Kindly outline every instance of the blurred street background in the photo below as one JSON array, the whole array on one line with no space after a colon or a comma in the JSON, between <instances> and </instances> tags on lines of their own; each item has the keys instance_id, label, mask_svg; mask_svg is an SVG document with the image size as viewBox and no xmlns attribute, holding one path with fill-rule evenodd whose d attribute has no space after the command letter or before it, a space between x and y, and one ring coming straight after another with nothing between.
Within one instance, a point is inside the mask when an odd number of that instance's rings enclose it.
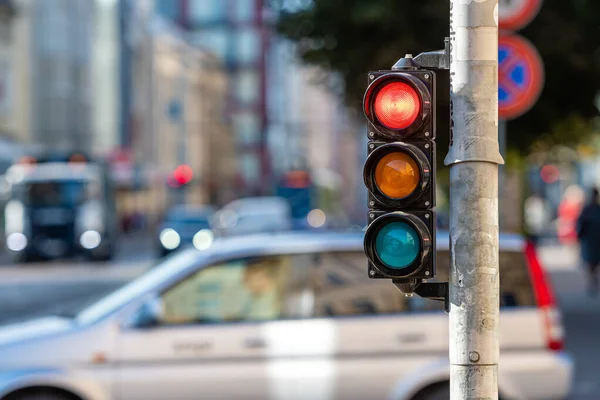
<instances>
[{"instance_id":1,"label":"blurred street background","mask_svg":"<svg viewBox=\"0 0 600 400\"><path fill-rule=\"evenodd\" d=\"M399 56L398 50L438 49L447 35L447 6L430 0L414 11L401 13L402 23L395 23L395 8L383 2L356 1L339 12L337 1L319 1L279 0L1 0L2 22L0 37L0 167L4 172L18 157L44 151L81 152L107 164L115 187L116 213L123 232L158 227L168 209L181 203L221 207L240 197L278 195L289 201L296 228L306 226L306 217L311 210L321 210L326 219L318 227L345 228L365 224L366 194L361 178L367 140L360 104L366 83L365 71L389 68ZM536 47L542 62L542 85L517 118L511 110L501 122L501 147L507 162L502 186L501 229L574 240L573 222L584 199L584 189L596 184L600 167L598 129L598 39L584 31L598 29L593 17L596 3L583 1L571 6L548 0L521 34ZM438 210L442 227L447 224L447 168L438 168ZM448 137L440 133L438 156L442 162ZM416 36L411 32L427 21L434 22ZM516 66L511 75L517 78L526 72ZM501 85L500 95L509 99L510 93ZM362 39L367 30L375 46Z\"/></svg>"},{"instance_id":2,"label":"blurred street background","mask_svg":"<svg viewBox=\"0 0 600 400\"><path fill-rule=\"evenodd\" d=\"M361 105L368 70L387 69L403 54L442 48L448 32L448 1L304 0L0 0L0 200L7 211L0 214L0 325L46 315L67 315L132 279L187 241L200 250L207 248L215 237L276 230L361 230L366 223L367 196L361 176L368 143ZM521 234L537 242L543 264L551 276L563 314L568 348L577 363L572 399L600 399L599 367L600 297L589 297L577 240L576 223L591 188L600 184L600 1L545 0L532 22L519 32L536 48L543 63L543 83L531 104L519 115L501 119L501 148L507 164L502 168L500 218L502 231ZM93 198L108 206L101 222L114 228L114 236L100 237L97 229L87 228L72 252L51 232L52 221L30 228L39 230L30 237L16 229L12 219L24 207L67 207L67 200L45 200L33 191L43 178L35 177L22 199L9 168L39 162L41 155L51 153L61 162L83 154L86 163L101 166L107 189ZM442 165L449 138L443 128L438 131L438 226L447 229L448 170ZM261 198L273 206L257 206L248 198ZM39 245L38 253L24 256L23 249ZM278 214L279 199L286 211ZM46 252L41 236L49 240Z\"/></svg>"}]
</instances>

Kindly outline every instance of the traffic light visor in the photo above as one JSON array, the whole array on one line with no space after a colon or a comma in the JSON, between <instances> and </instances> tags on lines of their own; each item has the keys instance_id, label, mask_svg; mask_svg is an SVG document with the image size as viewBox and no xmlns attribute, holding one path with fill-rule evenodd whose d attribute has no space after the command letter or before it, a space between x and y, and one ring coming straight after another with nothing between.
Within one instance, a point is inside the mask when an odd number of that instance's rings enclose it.
<instances>
[{"instance_id":1,"label":"traffic light visor","mask_svg":"<svg viewBox=\"0 0 600 400\"><path fill-rule=\"evenodd\" d=\"M421 249L419 236L415 229L408 224L403 222L392 222L385 225L376 233L375 244L375 248L378 258L391 269L402 269L410 266L416 259L420 253Z\"/></svg>"},{"instance_id":2,"label":"traffic light visor","mask_svg":"<svg viewBox=\"0 0 600 400\"><path fill-rule=\"evenodd\" d=\"M393 152L386 155L379 160L375 169L375 184L381 193L393 199L402 199L412 194L417 188L420 182L420 176L419 167L415 159L407 153L399 152Z\"/></svg>"},{"instance_id":3,"label":"traffic light visor","mask_svg":"<svg viewBox=\"0 0 600 400\"><path fill-rule=\"evenodd\" d=\"M421 100L415 88L403 82L394 81L387 84L380 89L377 93L373 105L375 115L382 125L390 129L405 129L411 126L417 119L421 110Z\"/></svg>"}]
</instances>

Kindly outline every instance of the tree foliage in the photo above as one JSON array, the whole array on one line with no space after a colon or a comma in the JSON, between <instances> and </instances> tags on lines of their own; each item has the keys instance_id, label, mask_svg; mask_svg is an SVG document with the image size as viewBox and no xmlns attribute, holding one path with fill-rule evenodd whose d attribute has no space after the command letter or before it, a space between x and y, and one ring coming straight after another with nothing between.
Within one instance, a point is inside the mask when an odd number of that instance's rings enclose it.
<instances>
[{"instance_id":1,"label":"tree foliage","mask_svg":"<svg viewBox=\"0 0 600 400\"><path fill-rule=\"evenodd\" d=\"M388 68L402 55L443 48L443 38L449 35L449 0L313 0L311 7L291 12L282 12L277 29L285 36L297 42L300 54L306 62L340 73L345 83L344 93L348 106L359 107L366 85L366 71ZM529 39L538 49L545 63L546 84L541 97L535 107L525 115L509 123L508 137L509 147L520 152L528 151L532 144L549 137L574 143L589 132L586 122L599 114L595 102L600 86L600 0L545 0L539 16L520 33ZM570 126L568 121L578 121L577 126ZM566 134L559 134L562 128Z\"/></svg>"}]
</instances>

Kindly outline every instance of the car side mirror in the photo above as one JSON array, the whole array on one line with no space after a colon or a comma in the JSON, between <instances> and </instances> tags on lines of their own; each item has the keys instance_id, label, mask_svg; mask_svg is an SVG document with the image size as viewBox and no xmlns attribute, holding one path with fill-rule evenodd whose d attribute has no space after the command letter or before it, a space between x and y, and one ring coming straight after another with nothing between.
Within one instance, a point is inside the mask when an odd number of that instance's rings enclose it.
<instances>
[{"instance_id":1,"label":"car side mirror","mask_svg":"<svg viewBox=\"0 0 600 400\"><path fill-rule=\"evenodd\" d=\"M141 329L146 329L158 326L162 320L163 314L163 304L161 298L158 296L153 296L143 303L142 305L134 315L132 320L130 326Z\"/></svg>"}]
</instances>

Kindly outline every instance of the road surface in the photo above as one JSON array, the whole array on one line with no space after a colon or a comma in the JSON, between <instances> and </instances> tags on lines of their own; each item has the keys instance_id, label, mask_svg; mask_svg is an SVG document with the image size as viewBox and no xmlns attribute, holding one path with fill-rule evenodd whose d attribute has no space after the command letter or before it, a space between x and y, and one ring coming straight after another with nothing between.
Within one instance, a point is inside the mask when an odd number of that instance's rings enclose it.
<instances>
[{"instance_id":1,"label":"road surface","mask_svg":"<svg viewBox=\"0 0 600 400\"><path fill-rule=\"evenodd\" d=\"M580 267L578 249L554 245L545 247L540 250L540 257L550 276L561 308L566 331L567 347L574 357L576 366L575 380L572 393L569 399L576 400L600 400L600 381L598 377L600 370L600 310L600 297L593 298L587 295L584 273Z\"/></svg>"},{"instance_id":2,"label":"road surface","mask_svg":"<svg viewBox=\"0 0 600 400\"><path fill-rule=\"evenodd\" d=\"M64 260L16 265L12 265L6 252L0 251L0 325L33 317L52 314L57 315L70 315L92 301L117 288L140 274L155 262L155 253L152 247L152 239L148 236L129 236L122 239L115 261L108 263L85 262L74 260Z\"/></svg>"}]
</instances>

